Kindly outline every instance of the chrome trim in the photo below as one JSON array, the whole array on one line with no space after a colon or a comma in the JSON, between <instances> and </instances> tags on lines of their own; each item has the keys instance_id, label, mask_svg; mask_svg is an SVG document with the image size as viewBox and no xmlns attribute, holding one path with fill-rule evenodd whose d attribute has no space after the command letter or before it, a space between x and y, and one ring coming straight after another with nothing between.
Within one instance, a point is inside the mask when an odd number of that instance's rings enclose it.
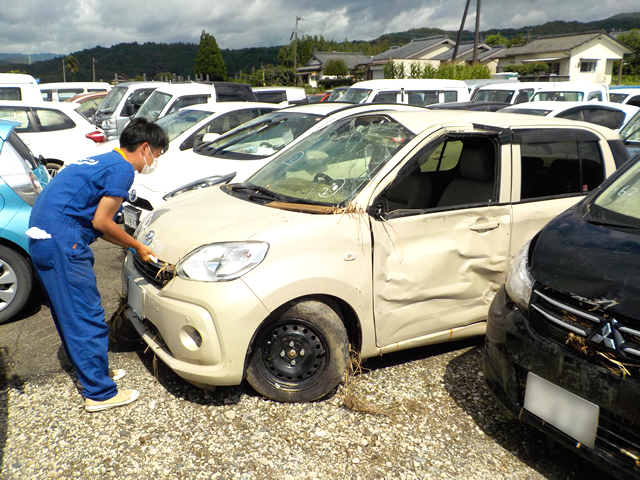
<instances>
[{"instance_id":1,"label":"chrome trim","mask_svg":"<svg viewBox=\"0 0 640 480\"><path fill-rule=\"evenodd\" d=\"M596 322L601 324L601 321L599 317L589 314L557 301L547 296L536 290L535 293L546 300L548 302L557 307L568 311L582 317Z\"/></svg>"},{"instance_id":2,"label":"chrome trim","mask_svg":"<svg viewBox=\"0 0 640 480\"><path fill-rule=\"evenodd\" d=\"M548 319L553 322L560 326L586 337L587 335L586 331L566 323L553 316L534 304L532 308L536 310Z\"/></svg>"},{"instance_id":3,"label":"chrome trim","mask_svg":"<svg viewBox=\"0 0 640 480\"><path fill-rule=\"evenodd\" d=\"M626 353L630 353L637 356L640 356L640 351L633 348L630 348L628 347L623 349L623 351Z\"/></svg>"},{"instance_id":4,"label":"chrome trim","mask_svg":"<svg viewBox=\"0 0 640 480\"><path fill-rule=\"evenodd\" d=\"M617 329L620 331L634 335L640 337L640 331L636 330L626 327L618 327Z\"/></svg>"}]
</instances>

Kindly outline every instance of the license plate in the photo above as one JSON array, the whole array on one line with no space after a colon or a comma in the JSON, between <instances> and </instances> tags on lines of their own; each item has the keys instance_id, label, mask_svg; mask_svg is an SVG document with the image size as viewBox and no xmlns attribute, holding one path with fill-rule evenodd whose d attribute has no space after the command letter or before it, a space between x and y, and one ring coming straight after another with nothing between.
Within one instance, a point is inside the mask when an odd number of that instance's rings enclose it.
<instances>
[{"instance_id":1,"label":"license plate","mask_svg":"<svg viewBox=\"0 0 640 480\"><path fill-rule=\"evenodd\" d=\"M134 230L138 227L139 219L141 213L139 210L132 208L128 207L124 207L123 209L124 223L126 226Z\"/></svg>"},{"instance_id":2,"label":"license plate","mask_svg":"<svg viewBox=\"0 0 640 480\"><path fill-rule=\"evenodd\" d=\"M589 448L594 448L599 416L599 406L588 401L549 382L533 373L528 372L524 408Z\"/></svg>"},{"instance_id":3,"label":"license plate","mask_svg":"<svg viewBox=\"0 0 640 480\"><path fill-rule=\"evenodd\" d=\"M143 318L144 294L143 290L128 276L128 304L132 309L137 316L141 319Z\"/></svg>"}]
</instances>

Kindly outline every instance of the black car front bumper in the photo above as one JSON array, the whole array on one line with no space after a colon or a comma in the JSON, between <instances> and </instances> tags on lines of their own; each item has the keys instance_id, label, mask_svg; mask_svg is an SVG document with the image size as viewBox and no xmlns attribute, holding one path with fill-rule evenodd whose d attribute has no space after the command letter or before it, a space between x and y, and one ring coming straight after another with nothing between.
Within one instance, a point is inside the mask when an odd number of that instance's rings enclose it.
<instances>
[{"instance_id":1,"label":"black car front bumper","mask_svg":"<svg viewBox=\"0 0 640 480\"><path fill-rule=\"evenodd\" d=\"M616 477L623 479L640 479L640 425L637 421L640 404L640 382L638 378L619 375L566 346L544 338L532 329L527 318L508 297L503 286L490 307L485 344L485 378L490 391L509 415L544 432L566 447L570 448ZM530 371L554 384L599 406L600 410L595 449L588 448L523 408L527 375Z\"/></svg>"}]
</instances>

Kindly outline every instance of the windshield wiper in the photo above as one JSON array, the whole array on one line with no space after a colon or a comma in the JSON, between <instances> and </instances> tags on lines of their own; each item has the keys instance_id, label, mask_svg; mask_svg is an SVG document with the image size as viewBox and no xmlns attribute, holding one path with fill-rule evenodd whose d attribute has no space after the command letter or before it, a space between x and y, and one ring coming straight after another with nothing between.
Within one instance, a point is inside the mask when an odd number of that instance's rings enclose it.
<instances>
[{"instance_id":1,"label":"windshield wiper","mask_svg":"<svg viewBox=\"0 0 640 480\"><path fill-rule=\"evenodd\" d=\"M258 198L264 200L271 200L282 201L286 202L287 197L284 196L271 191L263 187L251 184L247 185L231 185L231 190L236 192L241 191L246 192L249 199Z\"/></svg>"}]
</instances>

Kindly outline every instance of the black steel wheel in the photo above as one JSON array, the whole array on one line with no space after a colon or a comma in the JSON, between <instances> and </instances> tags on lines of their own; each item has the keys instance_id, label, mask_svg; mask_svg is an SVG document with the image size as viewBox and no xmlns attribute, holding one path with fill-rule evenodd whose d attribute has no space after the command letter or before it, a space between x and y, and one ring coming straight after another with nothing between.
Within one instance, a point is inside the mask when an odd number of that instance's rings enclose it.
<instances>
[{"instance_id":1,"label":"black steel wheel","mask_svg":"<svg viewBox=\"0 0 640 480\"><path fill-rule=\"evenodd\" d=\"M262 327L253 344L253 352L247 370L247 380L257 392L270 399L283 402L307 402L317 400L329 394L343 378L348 359L348 339L345 327L336 312L326 304L316 301L302 301L288 308L277 320Z\"/></svg>"},{"instance_id":2,"label":"black steel wheel","mask_svg":"<svg viewBox=\"0 0 640 480\"><path fill-rule=\"evenodd\" d=\"M0 246L0 324L6 322L22 310L32 292L34 279L33 270L28 260L24 258L21 254L5 246Z\"/></svg>"},{"instance_id":3,"label":"black steel wheel","mask_svg":"<svg viewBox=\"0 0 640 480\"><path fill-rule=\"evenodd\" d=\"M52 161L48 161L46 168L49 174L52 178L56 176L59 171L62 167L62 165L55 163Z\"/></svg>"}]
</instances>

